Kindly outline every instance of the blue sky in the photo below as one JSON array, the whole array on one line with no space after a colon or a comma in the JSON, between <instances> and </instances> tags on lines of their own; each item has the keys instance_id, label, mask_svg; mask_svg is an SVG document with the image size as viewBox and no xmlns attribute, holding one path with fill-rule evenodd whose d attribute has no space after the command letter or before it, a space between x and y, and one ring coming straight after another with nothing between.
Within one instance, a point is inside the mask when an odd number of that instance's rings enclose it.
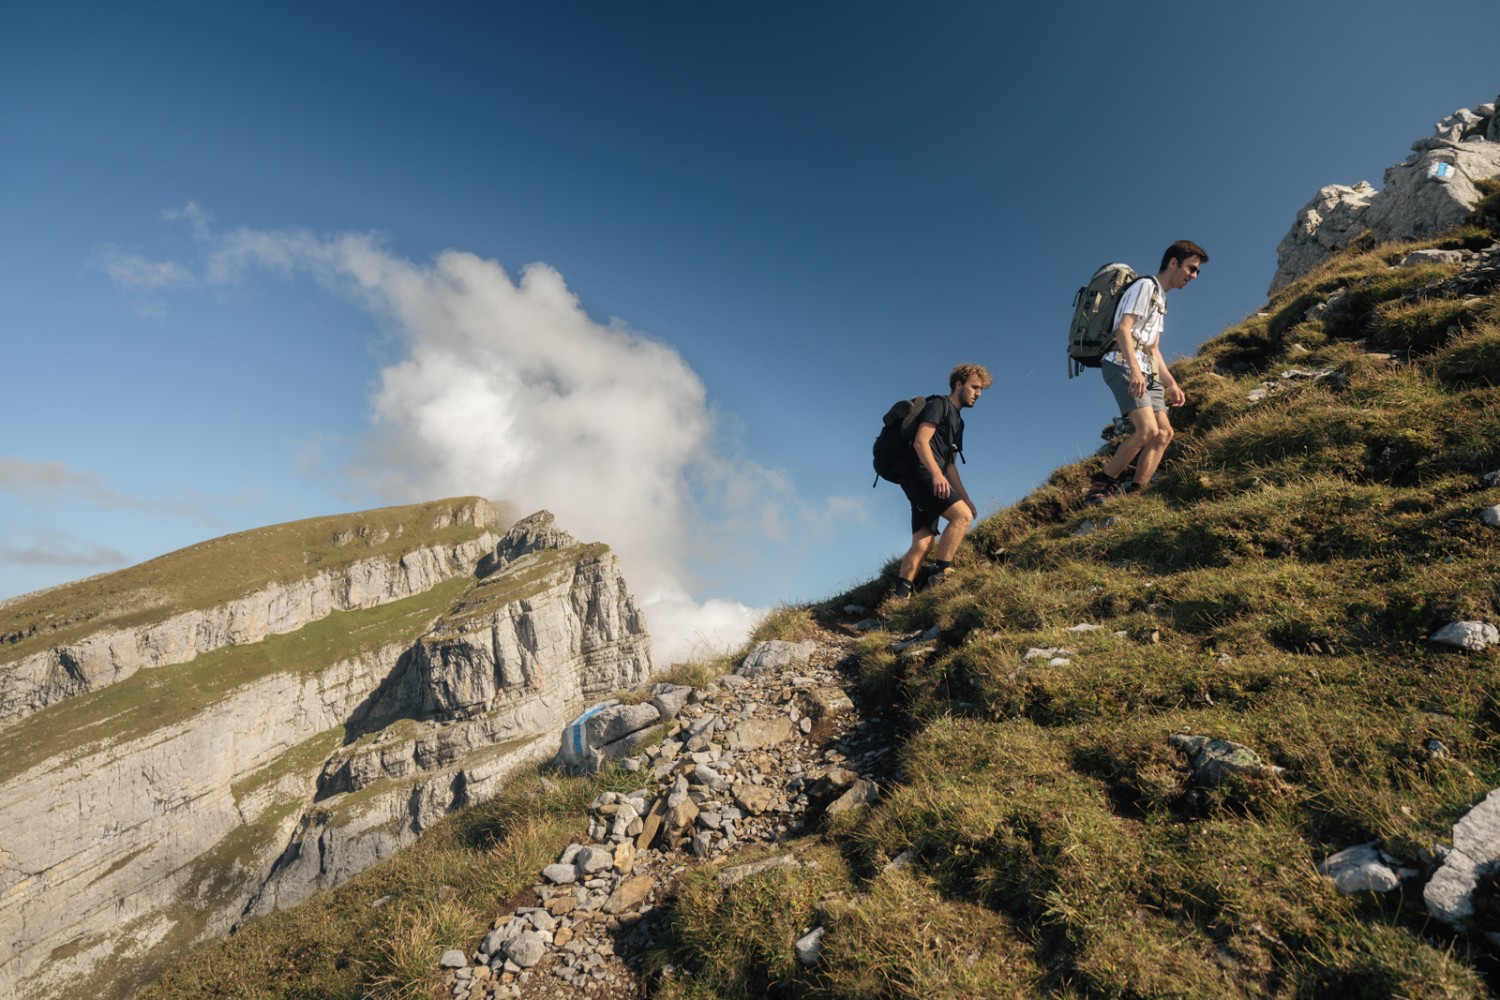
<instances>
[{"instance_id":1,"label":"blue sky","mask_svg":"<svg viewBox=\"0 0 1500 1000\"><path fill-rule=\"evenodd\" d=\"M570 531L615 545L660 631L723 638L755 607L826 596L866 578L906 545L907 509L895 486L870 489L869 446L884 408L897 397L942 390L954 362L986 363L997 382L969 415L967 484L985 512L1020 498L1056 467L1095 450L1112 406L1096 377L1066 380L1063 345L1073 292L1097 265L1118 258L1149 269L1170 240L1191 237L1211 251L1202 278L1173 299L1164 350L1170 360L1260 306L1294 212L1324 184L1373 181L1448 112L1495 99L1500 76L1466 39L1497 36L1500 10L1491 0L1454 0L1431 14L1408 3L1269 0L1256 4L1010 6L990 3L112 4L9 4L0 18L0 321L6 356L0 448L0 597L120 567L219 534L293 519L467 492L556 512Z\"/></svg>"}]
</instances>

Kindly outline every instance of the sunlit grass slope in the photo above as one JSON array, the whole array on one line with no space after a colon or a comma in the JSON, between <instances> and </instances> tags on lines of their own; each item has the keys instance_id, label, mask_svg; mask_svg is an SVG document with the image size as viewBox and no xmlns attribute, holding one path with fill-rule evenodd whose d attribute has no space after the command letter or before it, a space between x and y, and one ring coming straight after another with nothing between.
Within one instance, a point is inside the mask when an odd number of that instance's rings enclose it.
<instances>
[{"instance_id":1,"label":"sunlit grass slope","mask_svg":"<svg viewBox=\"0 0 1500 1000\"><path fill-rule=\"evenodd\" d=\"M493 516L485 500L467 497L298 521L218 537L125 569L0 603L0 659L11 661L51 646L62 645L94 632L152 624L189 610L210 609L275 584L286 584L325 572L333 573L357 561L372 558L394 559L423 546L453 545L479 536L486 527L474 523L476 511L481 519Z\"/></svg>"},{"instance_id":2,"label":"sunlit grass slope","mask_svg":"<svg viewBox=\"0 0 1500 1000\"><path fill-rule=\"evenodd\" d=\"M1500 620L1500 532L1478 516L1500 493L1481 477L1500 468L1500 295L1424 299L1419 290L1456 272L1457 265L1392 266L1420 247L1481 247L1493 237L1476 227L1425 243L1354 246L1174 367L1190 401L1174 418L1180 434L1153 489L1098 511L1081 503L1098 458L1063 467L1025 500L983 521L963 548L956 578L906 605L885 604L885 628L864 638L855 660L860 685L899 715L901 778L877 803L789 846L814 863L719 887L708 871L687 876L652 986L661 997L1459 997L1487 995L1496 976L1489 943L1455 935L1426 916L1418 879L1406 893L1341 895L1315 865L1340 849L1374 840L1413 869L1427 871L1457 818L1500 782L1500 653L1439 652L1424 640L1451 620ZM472 945L493 910L581 827L581 805L599 786L632 778L609 774L534 797L521 793L450 819L440 833L329 897L268 919L180 965L151 996L257 995L353 997L375 991L437 996L436 948ZM1169 737L1183 732L1242 742L1283 772L1200 788ZM894 577L890 565L872 582L807 611L827 619L849 602L880 605ZM809 969L792 960L792 942L821 924L823 958ZM890 642L937 625L941 637L894 653ZM1024 657L1030 647L1066 648L1065 665ZM1106 409L1103 388L1081 386L1079 404Z\"/></svg>"},{"instance_id":3,"label":"sunlit grass slope","mask_svg":"<svg viewBox=\"0 0 1500 1000\"><path fill-rule=\"evenodd\" d=\"M1417 882L1407 893L1342 895L1314 867L1337 850L1371 841L1421 871L1461 815L1500 782L1500 654L1439 652L1424 639L1452 620L1500 620L1500 532L1478 516L1500 493L1481 477L1500 468L1500 293L1446 300L1417 294L1459 266L1392 267L1415 248L1488 245L1491 235L1472 228L1428 243L1353 247L1173 368L1190 398L1162 476L1149 492L1095 510L1080 503L1099 458L1061 468L1027 499L981 523L966 546L957 580L900 608L862 644L858 668L869 693L902 707L912 733L904 747L904 779L879 806L823 835L850 867L841 885L824 886L830 866L762 888L758 919L742 918L716 894L686 894L677 919L682 960L697 975L664 991L679 997L746 996L767 985L786 995L845 997L1483 996L1496 971L1488 942L1456 936L1426 916ZM1188 732L1244 743L1285 774L1196 788L1169 735ZM796 933L823 923L823 962L806 971L785 964ZM878 581L828 603L880 600L893 579L890 566ZM942 638L898 655L891 640L936 625ZM750 953L771 913L801 918ZM1069 649L1066 666L1023 657L1030 647ZM884 866L907 850L915 860L902 869Z\"/></svg>"}]
</instances>

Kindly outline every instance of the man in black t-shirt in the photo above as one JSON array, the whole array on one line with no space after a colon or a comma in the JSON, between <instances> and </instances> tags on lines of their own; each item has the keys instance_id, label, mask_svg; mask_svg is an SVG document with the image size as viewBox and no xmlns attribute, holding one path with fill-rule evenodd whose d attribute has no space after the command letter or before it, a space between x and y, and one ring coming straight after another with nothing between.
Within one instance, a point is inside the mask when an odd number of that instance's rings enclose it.
<instances>
[{"instance_id":1,"label":"man in black t-shirt","mask_svg":"<svg viewBox=\"0 0 1500 1000\"><path fill-rule=\"evenodd\" d=\"M926 580L926 587L944 580L958 547L978 512L964 489L955 461L962 451L964 423L960 411L975 404L983 391L993 383L983 366L964 364L956 366L950 374L950 395L931 398L920 416L912 445L918 462L912 471L900 484L911 504L912 541L901 561L895 595L903 599L910 597L923 560L931 550L935 563ZM939 519L948 521L939 536Z\"/></svg>"}]
</instances>

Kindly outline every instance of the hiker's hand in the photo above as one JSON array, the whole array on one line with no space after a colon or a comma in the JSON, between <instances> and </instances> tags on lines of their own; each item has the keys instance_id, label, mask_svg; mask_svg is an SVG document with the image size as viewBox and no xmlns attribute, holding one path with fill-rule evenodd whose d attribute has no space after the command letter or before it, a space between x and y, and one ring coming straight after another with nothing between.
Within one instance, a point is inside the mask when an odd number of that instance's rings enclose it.
<instances>
[{"instance_id":1,"label":"hiker's hand","mask_svg":"<svg viewBox=\"0 0 1500 1000\"><path fill-rule=\"evenodd\" d=\"M934 495L939 498L947 498L951 492L951 487L945 476L940 474L933 478L933 487Z\"/></svg>"},{"instance_id":2,"label":"hiker's hand","mask_svg":"<svg viewBox=\"0 0 1500 1000\"><path fill-rule=\"evenodd\" d=\"M1132 398L1138 399L1145 395L1146 387L1146 379L1143 373L1136 371L1131 376L1128 383L1128 390Z\"/></svg>"},{"instance_id":3,"label":"hiker's hand","mask_svg":"<svg viewBox=\"0 0 1500 1000\"><path fill-rule=\"evenodd\" d=\"M1167 401L1170 407L1179 407L1185 404L1185 395L1179 385L1174 382L1167 389Z\"/></svg>"}]
</instances>

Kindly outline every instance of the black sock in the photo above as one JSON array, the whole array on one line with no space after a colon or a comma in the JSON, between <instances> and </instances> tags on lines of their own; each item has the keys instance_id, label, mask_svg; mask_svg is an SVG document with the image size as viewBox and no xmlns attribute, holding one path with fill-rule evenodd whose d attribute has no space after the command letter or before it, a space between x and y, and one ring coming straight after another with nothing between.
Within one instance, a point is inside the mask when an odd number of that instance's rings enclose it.
<instances>
[{"instance_id":1,"label":"black sock","mask_svg":"<svg viewBox=\"0 0 1500 1000\"><path fill-rule=\"evenodd\" d=\"M946 570L951 566L951 561L941 561L935 560L933 564L934 568L934 573L941 573Z\"/></svg>"},{"instance_id":2,"label":"black sock","mask_svg":"<svg viewBox=\"0 0 1500 1000\"><path fill-rule=\"evenodd\" d=\"M903 579L898 579L895 590L896 595L904 597L910 595L913 589L913 582Z\"/></svg>"}]
</instances>

